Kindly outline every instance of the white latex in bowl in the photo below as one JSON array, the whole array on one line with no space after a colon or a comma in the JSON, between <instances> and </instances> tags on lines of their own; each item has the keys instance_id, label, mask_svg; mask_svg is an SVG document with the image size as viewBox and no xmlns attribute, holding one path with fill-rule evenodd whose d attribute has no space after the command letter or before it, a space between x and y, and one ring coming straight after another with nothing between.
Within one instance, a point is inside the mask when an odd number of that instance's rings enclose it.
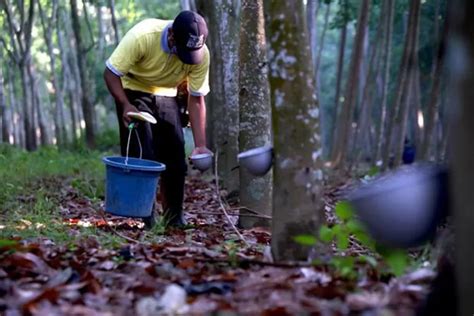
<instances>
[{"instance_id":1,"label":"white latex in bowl","mask_svg":"<svg viewBox=\"0 0 474 316\"><path fill-rule=\"evenodd\" d=\"M151 123L151 124L155 124L157 123L156 119L152 115L147 112L127 112L127 116L134 119Z\"/></svg>"}]
</instances>

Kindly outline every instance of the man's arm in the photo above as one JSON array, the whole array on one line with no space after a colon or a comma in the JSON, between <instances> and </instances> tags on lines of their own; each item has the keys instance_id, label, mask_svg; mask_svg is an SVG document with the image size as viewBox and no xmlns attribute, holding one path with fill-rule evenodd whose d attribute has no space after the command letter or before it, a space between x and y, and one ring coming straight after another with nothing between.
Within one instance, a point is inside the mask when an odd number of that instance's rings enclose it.
<instances>
[{"instance_id":1,"label":"man's arm","mask_svg":"<svg viewBox=\"0 0 474 316\"><path fill-rule=\"evenodd\" d=\"M107 68L105 68L104 73L104 79L106 83L108 89L118 105L121 106L122 112L122 120L126 127L131 120L125 113L132 112L138 112L135 106L134 106L129 102L122 85L120 78Z\"/></svg>"},{"instance_id":2,"label":"man's arm","mask_svg":"<svg viewBox=\"0 0 474 316\"><path fill-rule=\"evenodd\" d=\"M188 108L190 121L193 133L195 147L192 153L192 155L204 153L211 153L209 149L207 149L206 144L206 109L205 100L204 96L197 96L189 95L188 104Z\"/></svg>"}]
</instances>

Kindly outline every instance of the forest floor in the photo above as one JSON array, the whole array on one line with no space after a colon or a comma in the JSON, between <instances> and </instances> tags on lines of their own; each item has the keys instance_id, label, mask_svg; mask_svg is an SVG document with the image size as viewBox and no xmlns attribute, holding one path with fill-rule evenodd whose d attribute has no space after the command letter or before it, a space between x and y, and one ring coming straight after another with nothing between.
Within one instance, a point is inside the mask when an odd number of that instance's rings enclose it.
<instances>
[{"instance_id":1,"label":"forest floor","mask_svg":"<svg viewBox=\"0 0 474 316\"><path fill-rule=\"evenodd\" d=\"M369 265L355 265L357 278L344 278L328 266L305 263L275 263L271 260L270 249L271 234L267 228L256 228L239 231L248 244L241 240L222 212L214 181L193 176L186 181L186 217L190 224L187 229L164 229L159 224L153 230L145 230L140 220L117 217L103 213L103 200L99 197L91 197L84 194L84 185L77 185L77 176L55 176L39 178L29 184L29 190L20 190L11 205L23 205L14 212L1 211L0 216L0 315L166 315L180 314L257 315L293 315L297 314L340 315L368 312L364 315L411 315L426 295L434 274L433 270L419 267L398 278L384 274ZM329 218L342 187L327 188L325 196L326 210ZM357 256L357 249L351 249L346 255ZM236 211L231 211L231 220L237 221Z\"/></svg>"}]
</instances>

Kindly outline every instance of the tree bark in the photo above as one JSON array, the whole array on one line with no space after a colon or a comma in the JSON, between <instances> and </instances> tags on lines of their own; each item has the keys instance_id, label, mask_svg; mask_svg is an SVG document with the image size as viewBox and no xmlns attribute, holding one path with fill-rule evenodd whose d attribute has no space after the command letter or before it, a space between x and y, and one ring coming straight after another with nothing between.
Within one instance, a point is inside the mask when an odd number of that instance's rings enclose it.
<instances>
[{"instance_id":1,"label":"tree bark","mask_svg":"<svg viewBox=\"0 0 474 316\"><path fill-rule=\"evenodd\" d=\"M369 16L370 0L363 0L360 9L354 46L352 54L350 67L343 106L340 117L338 119L338 125L335 142L333 145L333 162L334 166L340 166L346 162L348 151L348 143L352 130L352 124L353 114L357 98L356 96L359 76L362 62L363 48L368 22Z\"/></svg>"},{"instance_id":2,"label":"tree bark","mask_svg":"<svg viewBox=\"0 0 474 316\"><path fill-rule=\"evenodd\" d=\"M218 174L224 188L233 196L239 189L239 172L237 166L239 123L239 102L238 98L239 86L238 76L239 72L239 62L238 58L240 19L240 0L213 0L210 5L208 0L202 3L201 11L208 22L209 34L207 42L209 44L211 53L210 80L212 91L207 99L210 110L209 118L213 121L211 126L211 146L213 150L218 152Z\"/></svg>"},{"instance_id":3,"label":"tree bark","mask_svg":"<svg viewBox=\"0 0 474 316\"><path fill-rule=\"evenodd\" d=\"M324 46L325 39L329 24L329 17L331 5L329 2L326 6L326 10L324 20L324 22L318 47L318 52L315 61L315 78L319 78L319 68L322 54Z\"/></svg>"},{"instance_id":4,"label":"tree bark","mask_svg":"<svg viewBox=\"0 0 474 316\"><path fill-rule=\"evenodd\" d=\"M387 114L387 103L389 90L391 65L392 45L393 24L394 20L394 8L395 0L386 0L388 9L388 18L386 19L385 34L384 50L383 54L384 62L384 76L382 88L382 97L380 117L379 122L377 134L378 136L377 142L376 157L376 162L380 161L382 157L382 149L384 144L387 140L384 138L386 129L385 129Z\"/></svg>"},{"instance_id":5,"label":"tree bark","mask_svg":"<svg viewBox=\"0 0 474 316\"><path fill-rule=\"evenodd\" d=\"M181 10L185 10L196 11L196 5L194 1L195 0L180 0L180 4Z\"/></svg>"},{"instance_id":6,"label":"tree bark","mask_svg":"<svg viewBox=\"0 0 474 316\"><path fill-rule=\"evenodd\" d=\"M55 108L54 112L55 132L56 140L58 147L61 147L67 143L67 133L65 125L64 108L64 101L63 92L59 85L59 79L56 70L56 57L53 50L54 49L53 42L53 31L57 24L58 12L58 5L57 0L52 0L51 16L45 14L40 1L38 4L41 21L43 29L43 33L50 59L50 71L52 76L51 79L52 86L55 93Z\"/></svg>"},{"instance_id":7,"label":"tree bark","mask_svg":"<svg viewBox=\"0 0 474 316\"><path fill-rule=\"evenodd\" d=\"M405 41L402 59L401 60L400 69L395 97L391 111L390 119L388 122L387 132L385 146L383 152L383 170L389 167L391 158L398 159L395 155L391 157L394 132L395 127L397 127L401 130L403 126L396 126L397 122L402 124L404 113L402 110L402 104L405 96L406 96L410 81L410 77L409 70L413 63L413 32L416 28L414 23L416 19L417 11L419 8L419 0L415 0L410 3L408 25L405 36ZM401 140L402 144L404 141L404 134ZM397 136L402 135L400 131Z\"/></svg>"},{"instance_id":8,"label":"tree bark","mask_svg":"<svg viewBox=\"0 0 474 316\"><path fill-rule=\"evenodd\" d=\"M15 83L14 76L14 70L10 70L8 78L8 89L10 109L11 109L10 114L10 119L12 126L12 133L14 137L13 142L14 144L20 146L18 147L25 148L25 141L22 133L22 129L19 122L20 118L20 111L18 108L15 96L17 95L15 90L14 81Z\"/></svg>"},{"instance_id":9,"label":"tree bark","mask_svg":"<svg viewBox=\"0 0 474 316\"><path fill-rule=\"evenodd\" d=\"M18 67L21 75L21 82L24 96L23 103L23 114L22 112L26 149L31 151L37 148L34 118L34 101L31 87L28 83L28 70L31 64L31 52L32 28L34 23L35 9L35 0L30 0L27 12L24 1L18 3L19 7L14 11L21 16L18 18L14 17L12 7L9 1L0 0L6 14L6 20L8 25L10 36L10 40L12 51L9 51L9 55ZM5 43L5 40L0 35L0 40ZM19 20L20 25L17 24Z\"/></svg>"},{"instance_id":10,"label":"tree bark","mask_svg":"<svg viewBox=\"0 0 474 316\"><path fill-rule=\"evenodd\" d=\"M269 54L270 70L270 79L275 153L272 228L272 251L276 260L306 259L309 249L294 242L293 237L302 234L316 234L320 224L324 219L322 205L322 182L323 178L319 122L320 111L315 92L314 71L311 61L311 57L302 0L296 1L266 1L266 14L269 18L268 23L270 50Z\"/></svg>"},{"instance_id":11,"label":"tree bark","mask_svg":"<svg viewBox=\"0 0 474 316\"><path fill-rule=\"evenodd\" d=\"M317 51L317 18L319 9L321 2L317 0L308 0L307 2L306 11L308 31L310 41L310 45L312 56L313 65L317 64L316 63Z\"/></svg>"},{"instance_id":12,"label":"tree bark","mask_svg":"<svg viewBox=\"0 0 474 316\"><path fill-rule=\"evenodd\" d=\"M97 18L98 33L97 37L97 59L98 61L102 61L104 60L105 50L105 25L103 15L103 2L102 0L98 0L96 4Z\"/></svg>"},{"instance_id":13,"label":"tree bark","mask_svg":"<svg viewBox=\"0 0 474 316\"><path fill-rule=\"evenodd\" d=\"M7 115L8 117L5 95L5 84L3 72L3 65L0 65L0 108L1 130L1 138L3 143L8 143L9 141L9 129ZM3 59L3 52L0 48L0 58Z\"/></svg>"},{"instance_id":14,"label":"tree bark","mask_svg":"<svg viewBox=\"0 0 474 316\"><path fill-rule=\"evenodd\" d=\"M29 72L30 80L32 87L32 93L34 100L34 111L37 118L40 135L40 142L42 146L50 145L48 127L46 123L44 108L42 103L42 99L39 92L38 81L39 80L36 74L32 68Z\"/></svg>"},{"instance_id":15,"label":"tree bark","mask_svg":"<svg viewBox=\"0 0 474 316\"><path fill-rule=\"evenodd\" d=\"M429 158L430 149L432 145L435 131L435 127L438 121L439 103L439 98L441 91L441 76L443 65L442 47L439 45L436 61L434 65L434 69L432 77L432 86L429 100L427 106L427 113L425 117L425 127L424 138L420 152L421 159L428 160Z\"/></svg>"},{"instance_id":16,"label":"tree bark","mask_svg":"<svg viewBox=\"0 0 474 316\"><path fill-rule=\"evenodd\" d=\"M271 117L270 94L268 79L268 63L266 53L266 45L263 9L263 0L242 0L240 39L240 79L239 88L240 122L239 145L240 152L264 145L271 145ZM249 214L246 208L257 211L265 215L271 215L271 207L272 177L270 173L262 177L252 176L248 171L240 168L240 194L241 214ZM239 217L239 224L246 229L255 226L270 226L269 221L252 217Z\"/></svg>"},{"instance_id":17,"label":"tree bark","mask_svg":"<svg viewBox=\"0 0 474 316\"><path fill-rule=\"evenodd\" d=\"M457 315L472 315L474 308L474 277L471 270L474 265L474 253L472 249L472 228L474 224L474 213L472 209L474 202L474 195L472 191L472 180L474 176L474 147L472 143L472 135L474 135L474 108L471 103L474 98L474 43L473 39L474 29L474 21L472 17L474 13L474 2L466 0L457 0L452 3L452 11L451 21L453 29L449 36L450 44L450 56L448 68L451 72L450 93L449 99L453 101L451 105L455 107L454 114L453 130L454 151L452 156L453 160L453 173L451 191L454 198L454 215L455 239L457 296L458 302Z\"/></svg>"},{"instance_id":18,"label":"tree bark","mask_svg":"<svg viewBox=\"0 0 474 316\"><path fill-rule=\"evenodd\" d=\"M117 23L115 12L115 0L108 0L108 3L110 11L112 24L114 32L114 34L115 46L117 46L119 44L120 40L120 36L118 28Z\"/></svg>"},{"instance_id":19,"label":"tree bark","mask_svg":"<svg viewBox=\"0 0 474 316\"><path fill-rule=\"evenodd\" d=\"M58 17L56 31L60 53L61 63L62 86L60 89L63 96L67 93L69 101L69 107L70 123L71 131L70 135L73 142L79 138L78 131L78 126L74 108L78 107L77 100L76 92L74 89L74 79L72 75L68 59L68 55L67 46L65 42L63 32L59 26L59 15Z\"/></svg>"},{"instance_id":20,"label":"tree bark","mask_svg":"<svg viewBox=\"0 0 474 316\"><path fill-rule=\"evenodd\" d=\"M413 89L418 82L416 82L417 78L417 72L419 67L418 58L418 46L419 24L421 0L412 0L410 11L412 11L412 21L407 31L411 36L410 42L408 45L408 56L407 71L408 81L406 82L406 86L403 90ZM398 166L401 164L405 138L407 135L407 127L409 108L409 103L407 100L401 103L397 117L396 115L397 122L400 128L395 144L394 159L394 167Z\"/></svg>"},{"instance_id":21,"label":"tree bark","mask_svg":"<svg viewBox=\"0 0 474 316\"><path fill-rule=\"evenodd\" d=\"M78 63L80 79L80 83L82 91L82 108L85 124L85 129L86 143L89 148L95 148L95 110L89 96L88 92L89 88L88 71L86 63L86 50L83 43L78 13L77 0L70 0L71 12L71 17L74 35L76 41L78 53Z\"/></svg>"},{"instance_id":22,"label":"tree bark","mask_svg":"<svg viewBox=\"0 0 474 316\"><path fill-rule=\"evenodd\" d=\"M376 83L376 78L379 72L381 62L380 53L381 48L383 45L383 26L386 18L385 5L383 3L380 15L379 22L373 42L370 49L368 67L366 75L363 81L363 88L362 92L358 119L352 148L356 158L351 160L356 164L362 153L363 149L367 147L364 141L368 139L370 136L370 120L372 109L372 97L375 93ZM365 150L366 154L372 150Z\"/></svg>"},{"instance_id":23,"label":"tree bark","mask_svg":"<svg viewBox=\"0 0 474 316\"><path fill-rule=\"evenodd\" d=\"M337 117L339 116L339 112L340 104L342 103L340 94L341 90L343 74L344 66L345 48L346 44L347 30L347 23L344 24L340 31L340 36L338 58L336 83L335 103L331 136L332 142L331 150L335 149L333 148L335 141L337 130Z\"/></svg>"}]
</instances>

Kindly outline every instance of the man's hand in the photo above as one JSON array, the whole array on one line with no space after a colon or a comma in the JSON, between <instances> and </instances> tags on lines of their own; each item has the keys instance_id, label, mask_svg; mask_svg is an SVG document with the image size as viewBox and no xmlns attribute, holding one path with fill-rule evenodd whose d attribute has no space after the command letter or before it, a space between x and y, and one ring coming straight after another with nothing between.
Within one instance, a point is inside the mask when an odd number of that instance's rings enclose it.
<instances>
[{"instance_id":1,"label":"man's hand","mask_svg":"<svg viewBox=\"0 0 474 316\"><path fill-rule=\"evenodd\" d=\"M209 154L213 155L212 151L211 151L206 147L195 147L192 152L191 155L192 156L199 154Z\"/></svg>"},{"instance_id":2,"label":"man's hand","mask_svg":"<svg viewBox=\"0 0 474 316\"><path fill-rule=\"evenodd\" d=\"M133 105L129 103L125 103L123 107L122 117L122 121L126 127L128 126L131 121L131 118L126 114L129 112L139 112L137 108Z\"/></svg>"}]
</instances>

